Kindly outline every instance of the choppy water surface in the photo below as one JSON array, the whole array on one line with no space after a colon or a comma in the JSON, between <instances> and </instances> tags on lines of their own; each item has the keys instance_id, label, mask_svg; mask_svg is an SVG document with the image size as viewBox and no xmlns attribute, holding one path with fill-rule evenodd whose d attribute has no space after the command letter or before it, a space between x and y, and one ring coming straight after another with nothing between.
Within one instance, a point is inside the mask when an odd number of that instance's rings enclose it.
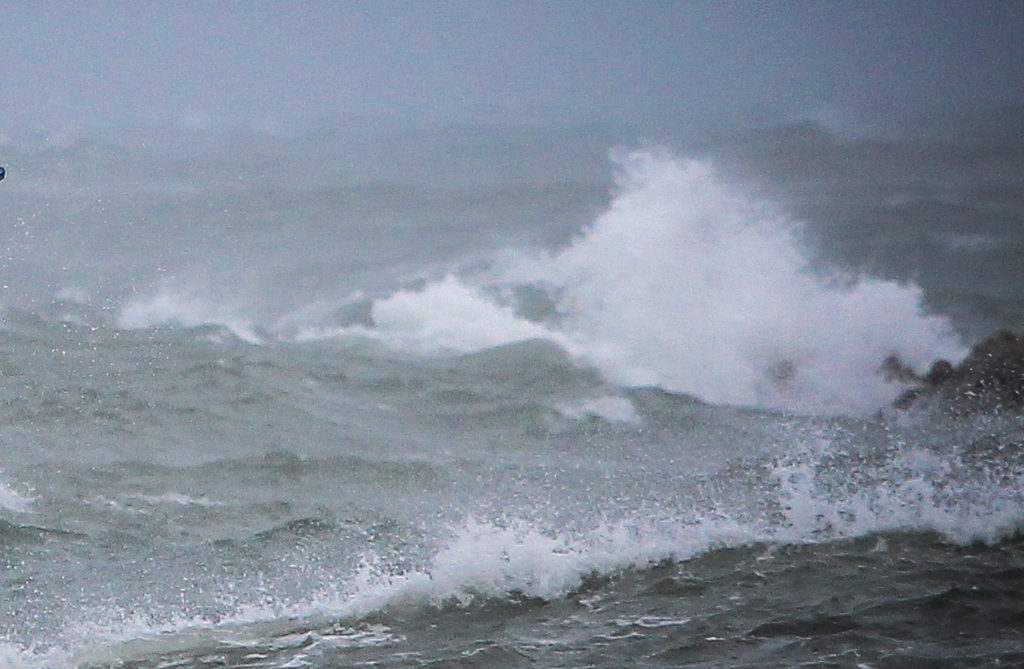
<instances>
[{"instance_id":1,"label":"choppy water surface","mask_svg":"<svg viewBox=\"0 0 1024 669\"><path fill-rule=\"evenodd\" d=\"M14 667L333 666L977 666L1023 663L1024 419L1010 410L956 416L933 406L897 412L889 404L904 388L876 371L889 354L920 370L938 357L956 361L990 328L1020 326L1021 181L1005 146L962 153L977 168L965 177L933 158L957 147L919 138L910 144L829 140L848 162L807 168L823 138L804 129L693 149L615 151L610 165L593 132L560 136L575 158L554 150L550 132L496 144L480 131L379 145L342 138L93 138L63 146L13 145L0 205L7 228L3 322L0 328L0 552L3 574L0 661ZM882 219L894 224L872 228L880 247L926 249L933 255L869 254L861 222ZM857 169L894 152L910 161L898 181Z\"/></svg>"}]
</instances>

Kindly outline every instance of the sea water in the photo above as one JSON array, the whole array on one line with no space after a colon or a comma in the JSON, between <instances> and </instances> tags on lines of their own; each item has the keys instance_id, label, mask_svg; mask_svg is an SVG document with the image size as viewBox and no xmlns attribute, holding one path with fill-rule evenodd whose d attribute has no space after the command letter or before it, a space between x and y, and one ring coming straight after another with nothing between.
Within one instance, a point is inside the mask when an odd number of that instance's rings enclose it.
<instances>
[{"instance_id":1,"label":"sea water","mask_svg":"<svg viewBox=\"0 0 1024 669\"><path fill-rule=\"evenodd\" d=\"M957 361L986 333L1024 323L1024 187L1019 139L931 134L850 137L809 125L724 137L652 142L609 128L469 127L403 131L305 130L288 133L139 127L65 137L9 138L3 148L8 177L0 189L3 241L0 341L0 548L4 595L0 609L0 664L13 667L666 666L975 666L1024 663L1024 543L1024 421L1015 412L955 416L927 409L894 410L890 402L905 389L877 371L890 354L923 372L934 359Z\"/></svg>"}]
</instances>

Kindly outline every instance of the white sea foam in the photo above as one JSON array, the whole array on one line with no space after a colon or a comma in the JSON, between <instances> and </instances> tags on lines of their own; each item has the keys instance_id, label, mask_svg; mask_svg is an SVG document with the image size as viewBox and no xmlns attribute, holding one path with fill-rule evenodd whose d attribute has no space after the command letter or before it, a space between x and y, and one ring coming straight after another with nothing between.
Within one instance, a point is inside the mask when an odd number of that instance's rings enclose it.
<instances>
[{"instance_id":1,"label":"white sea foam","mask_svg":"<svg viewBox=\"0 0 1024 669\"><path fill-rule=\"evenodd\" d=\"M224 503L203 497L195 497L182 493L172 491L160 494L123 494L114 499L110 499L103 497L97 497L93 500L96 504L122 511L138 512L147 513L154 507L174 506L185 507L213 507L224 506Z\"/></svg>"},{"instance_id":2,"label":"white sea foam","mask_svg":"<svg viewBox=\"0 0 1024 669\"><path fill-rule=\"evenodd\" d=\"M27 513L31 511L34 500L30 497L24 495L11 488L8 484L0 479L0 508L19 513Z\"/></svg>"},{"instance_id":3,"label":"white sea foam","mask_svg":"<svg viewBox=\"0 0 1024 669\"><path fill-rule=\"evenodd\" d=\"M193 506L208 507L221 506L225 503L212 500L205 497L195 497L174 491L156 495L126 495L123 499L130 500L138 500L155 506L160 505Z\"/></svg>"}]
</instances>

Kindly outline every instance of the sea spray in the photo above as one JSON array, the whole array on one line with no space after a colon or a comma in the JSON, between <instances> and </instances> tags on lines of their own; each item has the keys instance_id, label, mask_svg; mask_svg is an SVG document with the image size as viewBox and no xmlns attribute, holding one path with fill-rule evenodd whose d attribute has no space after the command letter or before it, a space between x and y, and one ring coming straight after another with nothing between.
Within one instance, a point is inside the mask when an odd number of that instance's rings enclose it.
<instances>
[{"instance_id":1,"label":"sea spray","mask_svg":"<svg viewBox=\"0 0 1024 669\"><path fill-rule=\"evenodd\" d=\"M894 393L875 372L883 357L895 350L917 365L941 357L958 357L963 351L945 319L921 314L921 292L916 287L868 278L843 283L811 273L796 234L798 224L743 196L725 182L707 162L679 159L647 150L618 156L617 193L606 211L566 249L536 264L536 279L554 288L561 297L559 306L566 315L564 326L577 351L600 367L609 378L630 385L647 384L696 395L712 402L814 410L871 409L885 403Z\"/></svg>"},{"instance_id":2,"label":"sea spray","mask_svg":"<svg viewBox=\"0 0 1024 669\"><path fill-rule=\"evenodd\" d=\"M892 354L919 368L938 358L958 359L965 352L946 318L922 312L919 287L868 277L828 277L809 271L807 254L799 240L800 224L731 184L707 161L678 158L659 150L612 153L616 168L615 189L609 206L564 249L539 254L521 249L486 272L452 274L372 300L366 323L331 325L329 308L319 302L314 310L301 301L290 313L265 323L236 299L224 301L188 282L168 280L124 303L118 324L128 328L219 323L253 344L269 336L304 340L351 335L368 336L416 354L465 353L535 337L552 340L584 364L596 366L610 381L627 386L648 385L694 395L710 402L817 412L865 411L884 405L901 390L876 373L881 361ZM550 298L558 316L542 323L516 311L515 290L524 286L540 287ZM501 303L495 296L503 291L513 296Z\"/></svg>"}]
</instances>

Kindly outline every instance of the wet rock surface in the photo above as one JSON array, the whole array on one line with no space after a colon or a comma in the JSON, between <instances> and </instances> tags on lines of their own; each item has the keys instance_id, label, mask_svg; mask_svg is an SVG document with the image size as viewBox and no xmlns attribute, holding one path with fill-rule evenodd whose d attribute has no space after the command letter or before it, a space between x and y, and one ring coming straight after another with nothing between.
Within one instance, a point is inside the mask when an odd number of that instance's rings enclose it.
<instances>
[{"instance_id":1,"label":"wet rock surface","mask_svg":"<svg viewBox=\"0 0 1024 669\"><path fill-rule=\"evenodd\" d=\"M960 364L954 365L944 360L935 361L925 375L919 375L895 356L886 359L879 370L891 380L913 385L893 403L898 410L926 404L941 407L954 414L971 414L980 412L1005 411L1024 413L1024 335L1004 330L995 333L975 346Z\"/></svg>"}]
</instances>

